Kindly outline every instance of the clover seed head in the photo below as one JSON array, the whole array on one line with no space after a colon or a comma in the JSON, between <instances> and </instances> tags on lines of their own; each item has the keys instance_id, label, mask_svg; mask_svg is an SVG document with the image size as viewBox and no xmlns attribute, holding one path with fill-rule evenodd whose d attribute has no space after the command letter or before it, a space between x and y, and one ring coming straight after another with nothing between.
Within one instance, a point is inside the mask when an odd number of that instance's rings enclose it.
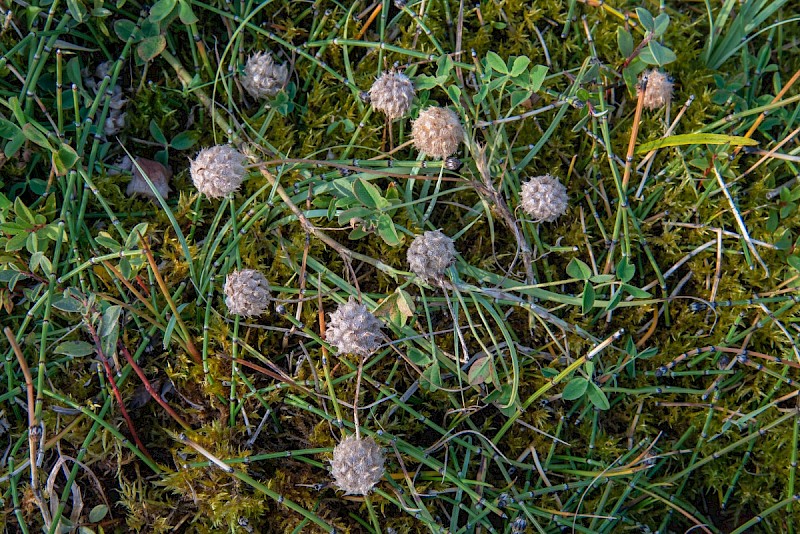
<instances>
[{"instance_id":1,"label":"clover seed head","mask_svg":"<svg viewBox=\"0 0 800 534\"><path fill-rule=\"evenodd\" d=\"M463 165L462 161L455 157L451 156L446 158L444 164L445 168L452 171L456 171L460 170Z\"/></svg>"},{"instance_id":2,"label":"clover seed head","mask_svg":"<svg viewBox=\"0 0 800 534\"><path fill-rule=\"evenodd\" d=\"M524 517L518 516L511 522L511 530L512 534L524 534L527 529L527 522Z\"/></svg>"},{"instance_id":3,"label":"clover seed head","mask_svg":"<svg viewBox=\"0 0 800 534\"><path fill-rule=\"evenodd\" d=\"M444 159L456 152L464 137L464 130L457 114L449 108L429 107L421 112L419 116L412 124L412 137L415 147L420 151L434 158Z\"/></svg>"},{"instance_id":4,"label":"clover seed head","mask_svg":"<svg viewBox=\"0 0 800 534\"><path fill-rule=\"evenodd\" d=\"M521 196L521 205L523 209L529 216L538 221L553 222L567 211L568 201L566 187L556 178L546 173L546 175L534 177L522 185Z\"/></svg>"},{"instance_id":5,"label":"clover seed head","mask_svg":"<svg viewBox=\"0 0 800 534\"><path fill-rule=\"evenodd\" d=\"M123 110L128 100L124 98L122 87L117 83L114 87L108 86L105 91L109 99L109 109L101 132L103 137L113 136L119 133L126 125L126 114ZM84 70L83 84L92 93L97 94L105 77L110 75L115 62L110 60L100 63L96 68L93 76L88 74L88 71Z\"/></svg>"},{"instance_id":6,"label":"clover seed head","mask_svg":"<svg viewBox=\"0 0 800 534\"><path fill-rule=\"evenodd\" d=\"M384 475L384 464L385 458L377 444L372 437L358 438L351 434L334 448L331 464L331 473L334 479L335 486L349 495L367 495Z\"/></svg>"},{"instance_id":7,"label":"clover seed head","mask_svg":"<svg viewBox=\"0 0 800 534\"><path fill-rule=\"evenodd\" d=\"M391 120L401 117L407 113L411 105L415 93L412 81L406 75L393 70L382 73L373 84L369 91L369 99L374 109L382 112Z\"/></svg>"},{"instance_id":8,"label":"clover seed head","mask_svg":"<svg viewBox=\"0 0 800 534\"><path fill-rule=\"evenodd\" d=\"M365 305L358 303L351 297L347 303L342 304L331 314L329 323L326 329L326 340L342 354L353 354L365 357L373 353L380 345L382 323L371 313L367 309Z\"/></svg>"},{"instance_id":9,"label":"clover seed head","mask_svg":"<svg viewBox=\"0 0 800 534\"><path fill-rule=\"evenodd\" d=\"M455 249L453 240L437 229L436 231L427 231L417 236L409 247L407 257L411 271L427 281L434 282L442 278L446 269L455 262Z\"/></svg>"},{"instance_id":10,"label":"clover seed head","mask_svg":"<svg viewBox=\"0 0 800 534\"><path fill-rule=\"evenodd\" d=\"M652 69L647 71L642 75L638 89L638 93L644 91L643 106L650 110L656 110L664 107L671 101L673 89L673 83L670 77L666 74L656 69Z\"/></svg>"},{"instance_id":11,"label":"clover seed head","mask_svg":"<svg viewBox=\"0 0 800 534\"><path fill-rule=\"evenodd\" d=\"M237 190L240 186L245 176L245 170L244 166L245 156L229 145L217 145L209 148L202 149L190 164L190 172L192 180L198 191L211 198L220 198Z\"/></svg>"},{"instance_id":12,"label":"clover seed head","mask_svg":"<svg viewBox=\"0 0 800 534\"><path fill-rule=\"evenodd\" d=\"M267 278L259 271L252 269L234 270L228 274L224 286L225 302L230 313L243 316L257 316L263 314L268 306L270 295Z\"/></svg>"},{"instance_id":13,"label":"clover seed head","mask_svg":"<svg viewBox=\"0 0 800 534\"><path fill-rule=\"evenodd\" d=\"M259 51L249 57L244 69L244 75L241 79L242 86L254 99L264 99L274 97L282 88L285 84L288 78L288 66L285 64L277 64L269 52Z\"/></svg>"}]
</instances>

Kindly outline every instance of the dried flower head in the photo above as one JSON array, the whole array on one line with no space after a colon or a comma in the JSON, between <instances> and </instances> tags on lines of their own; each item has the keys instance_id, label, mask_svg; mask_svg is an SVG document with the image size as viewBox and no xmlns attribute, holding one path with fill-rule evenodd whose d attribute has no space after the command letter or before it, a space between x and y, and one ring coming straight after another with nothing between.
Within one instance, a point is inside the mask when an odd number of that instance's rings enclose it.
<instances>
[{"instance_id":1,"label":"dried flower head","mask_svg":"<svg viewBox=\"0 0 800 534\"><path fill-rule=\"evenodd\" d=\"M122 89L120 85L114 85L109 103L109 109L107 117L105 121L103 130L105 135L114 135L118 133L124 128L126 121L126 112L122 111L128 99L123 98Z\"/></svg>"},{"instance_id":2,"label":"dried flower head","mask_svg":"<svg viewBox=\"0 0 800 534\"><path fill-rule=\"evenodd\" d=\"M11 426L8 420L5 416L5 411L0 409L0 438L9 430Z\"/></svg>"},{"instance_id":3,"label":"dried flower head","mask_svg":"<svg viewBox=\"0 0 800 534\"><path fill-rule=\"evenodd\" d=\"M651 69L643 73L638 88L638 93L644 91L643 106L648 109L653 110L663 108L672 99L673 84L670 77L666 74L656 69Z\"/></svg>"},{"instance_id":4,"label":"dried flower head","mask_svg":"<svg viewBox=\"0 0 800 534\"><path fill-rule=\"evenodd\" d=\"M260 271L249 269L238 270L228 274L224 286L225 302L230 313L245 316L259 316L267 309L270 296L267 279Z\"/></svg>"},{"instance_id":5,"label":"dried flower head","mask_svg":"<svg viewBox=\"0 0 800 534\"><path fill-rule=\"evenodd\" d=\"M463 165L462 161L455 157L451 156L446 158L444 162L444 167L449 170L457 172Z\"/></svg>"},{"instance_id":6,"label":"dried flower head","mask_svg":"<svg viewBox=\"0 0 800 534\"><path fill-rule=\"evenodd\" d=\"M567 211L568 199L565 186L555 177L547 174L546 175L534 177L522 185L521 198L521 205L524 211L535 220L539 221L552 222Z\"/></svg>"},{"instance_id":7,"label":"dried flower head","mask_svg":"<svg viewBox=\"0 0 800 534\"><path fill-rule=\"evenodd\" d=\"M140 167L153 184L155 188L164 199L168 198L168 195L171 190L169 186L169 181L172 176L172 171L157 161L137 157L136 160L137 165L133 165L132 172L132 177L127 187L126 193L129 197L139 193L156 201L157 198L144 178L139 169Z\"/></svg>"},{"instance_id":8,"label":"dried flower head","mask_svg":"<svg viewBox=\"0 0 800 534\"><path fill-rule=\"evenodd\" d=\"M384 457L379 447L372 437L359 438L351 434L334 448L331 464L331 471L336 487L347 494L360 495L366 495L382 479L384 472Z\"/></svg>"},{"instance_id":9,"label":"dried flower head","mask_svg":"<svg viewBox=\"0 0 800 534\"><path fill-rule=\"evenodd\" d=\"M233 147L226 145L218 145L200 150L197 156L190 164L190 173L194 184L200 192L211 198L219 198L235 191L240 187L245 175L245 170L244 166L245 156Z\"/></svg>"},{"instance_id":10,"label":"dried flower head","mask_svg":"<svg viewBox=\"0 0 800 534\"><path fill-rule=\"evenodd\" d=\"M285 84L288 78L288 68L286 64L280 64L276 63L269 52L263 52L259 51L249 57L244 70L244 75L241 79L242 86L254 99L267 98L275 96Z\"/></svg>"},{"instance_id":11,"label":"dried flower head","mask_svg":"<svg viewBox=\"0 0 800 534\"><path fill-rule=\"evenodd\" d=\"M427 281L435 281L441 278L448 267L455 262L455 247L452 239L437 229L436 231L428 231L416 237L408 249L407 257L411 271Z\"/></svg>"},{"instance_id":12,"label":"dried flower head","mask_svg":"<svg viewBox=\"0 0 800 534\"><path fill-rule=\"evenodd\" d=\"M351 297L348 302L339 306L336 311L331 314L330 321L326 329L326 340L341 353L348 353L366 357L373 353L380 345L382 323L371 313L367 309L365 305L359 304Z\"/></svg>"},{"instance_id":13,"label":"dried flower head","mask_svg":"<svg viewBox=\"0 0 800 534\"><path fill-rule=\"evenodd\" d=\"M111 108L103 126L103 134L106 136L112 136L117 134L124 129L126 122L126 112L117 112Z\"/></svg>"},{"instance_id":14,"label":"dried flower head","mask_svg":"<svg viewBox=\"0 0 800 534\"><path fill-rule=\"evenodd\" d=\"M118 111L123 109L127 101L123 96L121 86L116 85L111 92L111 96L110 100L109 105L110 110L116 110Z\"/></svg>"},{"instance_id":15,"label":"dried flower head","mask_svg":"<svg viewBox=\"0 0 800 534\"><path fill-rule=\"evenodd\" d=\"M416 148L430 156L441 159L447 158L456 152L464 136L464 130L457 114L449 108L429 107L421 112L419 116L412 124L412 138Z\"/></svg>"},{"instance_id":16,"label":"dried flower head","mask_svg":"<svg viewBox=\"0 0 800 534\"><path fill-rule=\"evenodd\" d=\"M511 534L524 534L527 529L527 522L525 518L521 515L519 515L512 521L511 526Z\"/></svg>"},{"instance_id":17,"label":"dried flower head","mask_svg":"<svg viewBox=\"0 0 800 534\"><path fill-rule=\"evenodd\" d=\"M373 108L384 113L391 120L401 117L407 113L410 107L415 93L411 80L405 75L394 70L390 70L382 74L373 84L369 91L369 96Z\"/></svg>"},{"instance_id":18,"label":"dried flower head","mask_svg":"<svg viewBox=\"0 0 800 534\"><path fill-rule=\"evenodd\" d=\"M107 136L114 135L120 132L124 128L126 121L126 114L123 110L127 100L123 96L122 87L118 84L111 87L106 87L106 96L110 92L109 103L109 111L103 124L102 135ZM82 71L84 76L83 80L85 87L95 94L97 94L105 78L110 75L114 62L109 60L101 63L96 67L93 76L88 74L86 70Z\"/></svg>"},{"instance_id":19,"label":"dried flower head","mask_svg":"<svg viewBox=\"0 0 800 534\"><path fill-rule=\"evenodd\" d=\"M115 62L111 60L107 60L98 64L93 75L100 80L101 80L111 73L111 70Z\"/></svg>"}]
</instances>

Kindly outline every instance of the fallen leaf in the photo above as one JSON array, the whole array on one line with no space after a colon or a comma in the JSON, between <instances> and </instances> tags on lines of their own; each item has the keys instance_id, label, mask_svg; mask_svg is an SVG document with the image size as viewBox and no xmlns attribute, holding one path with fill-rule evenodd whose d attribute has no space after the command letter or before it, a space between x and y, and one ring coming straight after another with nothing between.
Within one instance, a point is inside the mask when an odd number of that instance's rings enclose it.
<instances>
[{"instance_id":1,"label":"fallen leaf","mask_svg":"<svg viewBox=\"0 0 800 534\"><path fill-rule=\"evenodd\" d=\"M136 158L136 162L139 166L134 165L132 171L132 177L125 193L129 196L136 194L140 194L156 200L157 198L140 172L139 167L141 168L153 184L160 195L166 199L171 190L169 186L169 181L172 176L172 172L169 168L165 167L159 162L143 158Z\"/></svg>"}]
</instances>

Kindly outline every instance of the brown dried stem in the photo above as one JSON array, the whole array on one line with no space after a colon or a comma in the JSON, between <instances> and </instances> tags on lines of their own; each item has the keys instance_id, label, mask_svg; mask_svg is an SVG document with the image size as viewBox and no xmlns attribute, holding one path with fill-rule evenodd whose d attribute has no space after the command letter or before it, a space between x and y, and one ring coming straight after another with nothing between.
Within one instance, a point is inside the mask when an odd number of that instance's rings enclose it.
<instances>
[{"instance_id":1,"label":"brown dried stem","mask_svg":"<svg viewBox=\"0 0 800 534\"><path fill-rule=\"evenodd\" d=\"M786 93L800 78L800 71L799 69L775 96L770 103L770 106L781 100ZM764 111L759 115L750 128L745 134L744 137L749 138L753 135L764 119L765 119L769 111ZM733 153L734 158L744 147L744 144L736 148Z\"/></svg>"},{"instance_id":2,"label":"brown dried stem","mask_svg":"<svg viewBox=\"0 0 800 534\"><path fill-rule=\"evenodd\" d=\"M14 352L19 364L25 380L27 395L27 406L29 429L28 437L29 443L29 459L31 471L31 485L37 505L41 512L47 528L49 528L51 521L51 517L48 509L44 504L39 487L37 466L36 461L38 442L41 437L41 428L37 420L34 408L35 402L35 397L33 381L31 373L21 349L10 327L5 327L4 332Z\"/></svg>"}]
</instances>

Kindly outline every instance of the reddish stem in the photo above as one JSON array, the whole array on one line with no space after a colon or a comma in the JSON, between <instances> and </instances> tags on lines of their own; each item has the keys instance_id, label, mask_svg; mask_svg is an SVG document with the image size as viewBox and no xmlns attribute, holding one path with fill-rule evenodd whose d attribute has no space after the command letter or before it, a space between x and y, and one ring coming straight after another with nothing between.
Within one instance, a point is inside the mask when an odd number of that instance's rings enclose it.
<instances>
[{"instance_id":1,"label":"reddish stem","mask_svg":"<svg viewBox=\"0 0 800 534\"><path fill-rule=\"evenodd\" d=\"M157 403L163 407L168 414L186 430L190 431L191 427L184 421L164 399L155 391L150 382L139 365L134 360L127 348L120 342L118 347L129 364L142 382L146 390Z\"/></svg>"},{"instance_id":2,"label":"reddish stem","mask_svg":"<svg viewBox=\"0 0 800 534\"><path fill-rule=\"evenodd\" d=\"M630 56L624 61L620 70L627 68L632 61L649 42L653 38L653 34L649 32L647 33L641 42L636 47Z\"/></svg>"},{"instance_id":3,"label":"reddish stem","mask_svg":"<svg viewBox=\"0 0 800 534\"><path fill-rule=\"evenodd\" d=\"M147 458L156 463L152 457L147 449L141 441L130 417L125 407L121 394L113 377L113 372L102 349L101 342L96 330L89 321L84 321L95 345L98 357L103 365L108 379L118 403L120 411L126 422L133 439L137 446Z\"/></svg>"}]
</instances>

